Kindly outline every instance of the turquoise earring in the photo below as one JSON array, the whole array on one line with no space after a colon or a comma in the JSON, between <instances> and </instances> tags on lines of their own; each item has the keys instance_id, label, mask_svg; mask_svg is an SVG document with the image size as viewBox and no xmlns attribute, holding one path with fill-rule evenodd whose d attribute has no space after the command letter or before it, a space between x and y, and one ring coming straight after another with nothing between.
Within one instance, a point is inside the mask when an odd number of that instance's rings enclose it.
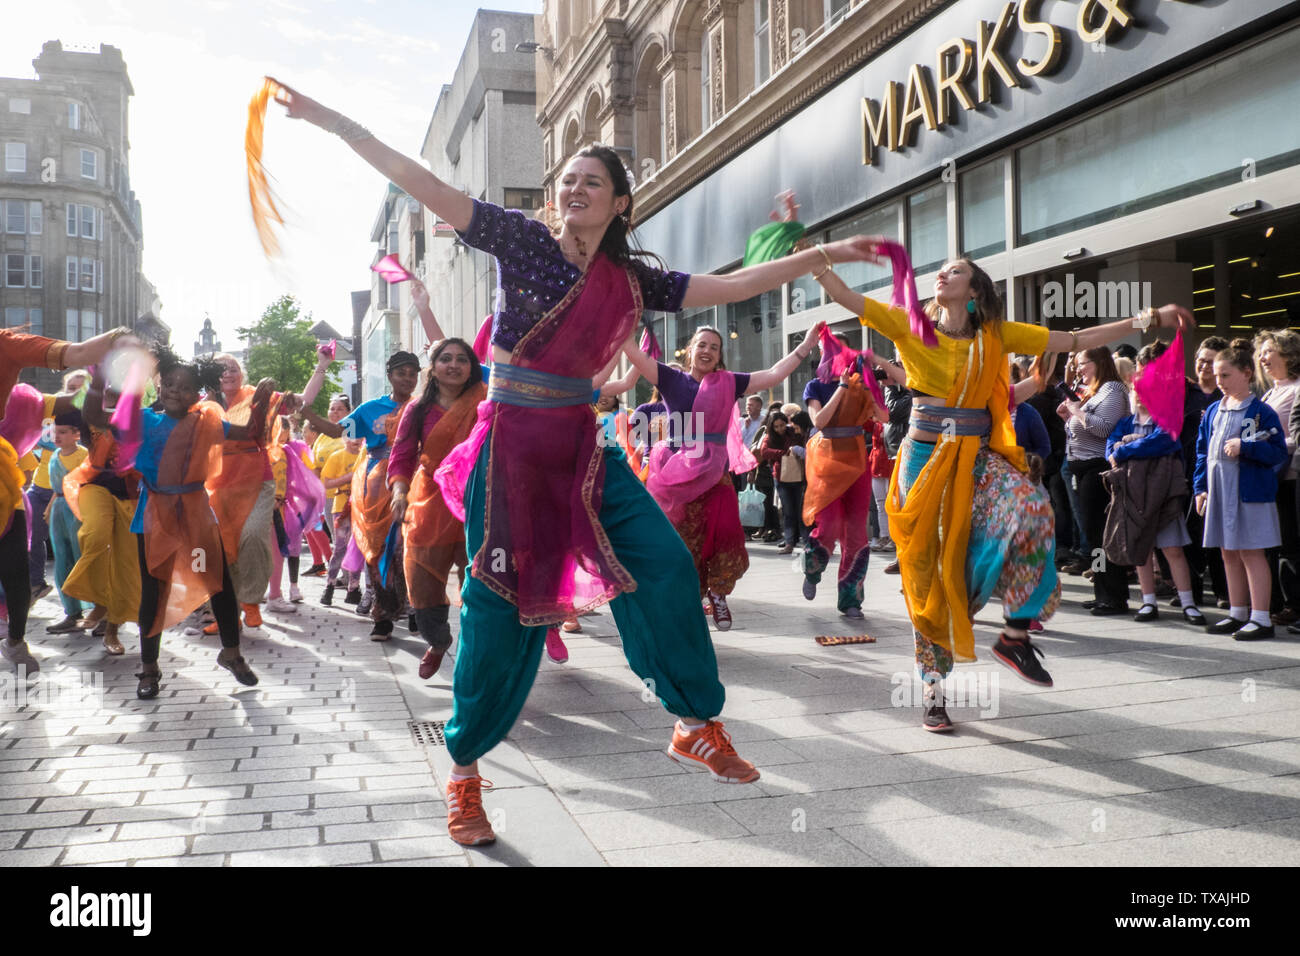
<instances>
[{"instance_id":1,"label":"turquoise earring","mask_svg":"<svg viewBox=\"0 0 1300 956\"><path fill-rule=\"evenodd\" d=\"M976 311L976 306L975 301L972 299L967 302L966 310L970 315L974 315Z\"/></svg>"}]
</instances>

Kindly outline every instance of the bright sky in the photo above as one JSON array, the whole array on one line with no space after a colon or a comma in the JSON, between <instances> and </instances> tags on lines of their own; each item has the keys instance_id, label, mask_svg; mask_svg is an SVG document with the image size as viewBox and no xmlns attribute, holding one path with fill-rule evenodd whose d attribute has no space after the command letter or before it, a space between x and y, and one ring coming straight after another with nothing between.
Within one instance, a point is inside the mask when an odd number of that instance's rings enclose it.
<instances>
[{"instance_id":1,"label":"bright sky","mask_svg":"<svg viewBox=\"0 0 1300 956\"><path fill-rule=\"evenodd\" d=\"M370 287L370 230L385 191L385 181L338 139L285 116L281 107L270 105L264 161L275 179L287 223L282 260L271 266L263 256L250 218L243 147L248 102L267 73L359 121L393 147L416 157L441 86L451 81L478 4L467 0L83 0L44 0L7 6L0 35L0 77L33 77L32 62L48 39L84 50L105 42L121 48L135 92L130 105L131 181L144 210L144 274L158 289L175 348L187 355L208 312L225 347L237 347L235 328L250 324L279 294L294 293L314 315L350 335L350 291ZM492 0L489 9L539 13L542 0Z\"/></svg>"}]
</instances>

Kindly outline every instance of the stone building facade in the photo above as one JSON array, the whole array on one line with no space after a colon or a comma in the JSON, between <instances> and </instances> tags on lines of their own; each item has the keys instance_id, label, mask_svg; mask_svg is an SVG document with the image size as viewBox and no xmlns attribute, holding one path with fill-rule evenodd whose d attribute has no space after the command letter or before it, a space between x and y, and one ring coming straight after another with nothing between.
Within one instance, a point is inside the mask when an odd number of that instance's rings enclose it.
<instances>
[{"instance_id":1,"label":"stone building facade","mask_svg":"<svg viewBox=\"0 0 1300 956\"><path fill-rule=\"evenodd\" d=\"M143 241L141 208L129 182L129 99L134 93L120 49L104 44L95 52L65 50L58 40L47 42L33 63L37 79L0 78L0 314L8 327L27 326L32 332L79 341L118 325L134 327L146 315L151 333L166 329L156 313L160 305L140 272ZM49 389L58 381L51 373L27 371L23 377Z\"/></svg>"}]
</instances>

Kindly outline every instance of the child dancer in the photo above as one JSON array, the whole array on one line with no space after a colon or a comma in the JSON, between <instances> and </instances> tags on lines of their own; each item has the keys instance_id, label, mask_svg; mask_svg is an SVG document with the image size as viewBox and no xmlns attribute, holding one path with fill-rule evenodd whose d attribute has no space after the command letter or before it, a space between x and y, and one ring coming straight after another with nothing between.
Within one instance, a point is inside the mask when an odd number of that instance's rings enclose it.
<instances>
[{"instance_id":1,"label":"child dancer","mask_svg":"<svg viewBox=\"0 0 1300 956\"><path fill-rule=\"evenodd\" d=\"M1277 467L1287 460L1286 433L1275 411L1250 391L1255 369L1251 342L1239 338L1217 354L1214 365L1216 380L1224 398L1210 406L1202 420L1197 445L1197 465L1194 477L1197 512L1205 517L1204 546L1221 548L1227 575L1230 605L1228 617L1206 628L1208 633L1229 634L1241 641L1273 638L1274 630L1270 616L1271 576L1265 551L1282 543L1276 502L1278 480Z\"/></svg>"},{"instance_id":2,"label":"child dancer","mask_svg":"<svg viewBox=\"0 0 1300 956\"><path fill-rule=\"evenodd\" d=\"M344 439L343 447L332 453L322 469L322 483L328 494L332 494L330 508L334 538L333 552L327 571L326 586L320 603L331 607L336 586L344 586L346 594L345 603L357 604L360 600L359 571L340 571L352 538L350 494L354 468L364 445L360 438Z\"/></svg>"},{"instance_id":3,"label":"child dancer","mask_svg":"<svg viewBox=\"0 0 1300 956\"><path fill-rule=\"evenodd\" d=\"M135 464L144 481L131 529L137 537L137 557L141 584L139 610L142 667L137 688L138 699L154 699L160 691L161 672L158 665L162 630L178 623L207 599L217 620L222 646L216 661L245 686L257 685L258 679L240 653L239 611L220 533L204 484L213 464L221 462L222 441L240 441L263 433L268 403L274 391L274 381L265 378L251 395L247 424L235 426L224 420L220 406L200 399L200 388L218 394L223 367L210 359L187 365L164 347L156 352L162 383L160 394L162 412L142 408L142 436ZM108 425L102 404L103 378L95 377L83 408L88 422L102 428Z\"/></svg>"},{"instance_id":4,"label":"child dancer","mask_svg":"<svg viewBox=\"0 0 1300 956\"><path fill-rule=\"evenodd\" d=\"M55 452L49 455L49 478L52 494L48 507L48 525L55 563L54 578L65 612L63 620L47 628L47 633L67 633L81 629L80 619L87 608L82 602L65 593L64 586L68 575L80 557L78 538L81 523L68 507L63 491L63 479L88 457L88 450L80 444L82 417L76 410L55 417L54 428ZM111 654L119 654L123 651L116 637L111 645L106 638L105 645Z\"/></svg>"},{"instance_id":5,"label":"child dancer","mask_svg":"<svg viewBox=\"0 0 1300 956\"><path fill-rule=\"evenodd\" d=\"M305 533L312 557L312 565L302 574L314 577L323 577L332 556L331 541L333 495L327 493L325 507L319 524ZM303 425L304 441L311 450L312 471L320 478L324 465L331 454L343 447L343 441L322 434L308 422Z\"/></svg>"},{"instance_id":6,"label":"child dancer","mask_svg":"<svg viewBox=\"0 0 1300 956\"><path fill-rule=\"evenodd\" d=\"M108 652L115 655L123 653L118 634L121 625L134 619L138 608L140 582L135 542L132 537L130 526L138 492L138 474L119 461L119 444L111 432L96 426L95 419L85 417L92 435L89 456L63 479L62 488L67 506L81 522L78 538L80 556L64 582L64 595L95 605L86 623L94 626L93 635L101 636Z\"/></svg>"}]
</instances>

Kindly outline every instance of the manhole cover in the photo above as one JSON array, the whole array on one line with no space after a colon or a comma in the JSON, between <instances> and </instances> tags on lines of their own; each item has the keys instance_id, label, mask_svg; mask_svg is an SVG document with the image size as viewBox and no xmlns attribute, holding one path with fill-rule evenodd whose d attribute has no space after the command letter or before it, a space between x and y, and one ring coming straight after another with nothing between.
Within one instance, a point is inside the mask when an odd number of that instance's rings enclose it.
<instances>
[{"instance_id":1,"label":"manhole cover","mask_svg":"<svg viewBox=\"0 0 1300 956\"><path fill-rule=\"evenodd\" d=\"M435 747L445 747L444 729L445 721L409 721L408 727L414 746Z\"/></svg>"}]
</instances>

